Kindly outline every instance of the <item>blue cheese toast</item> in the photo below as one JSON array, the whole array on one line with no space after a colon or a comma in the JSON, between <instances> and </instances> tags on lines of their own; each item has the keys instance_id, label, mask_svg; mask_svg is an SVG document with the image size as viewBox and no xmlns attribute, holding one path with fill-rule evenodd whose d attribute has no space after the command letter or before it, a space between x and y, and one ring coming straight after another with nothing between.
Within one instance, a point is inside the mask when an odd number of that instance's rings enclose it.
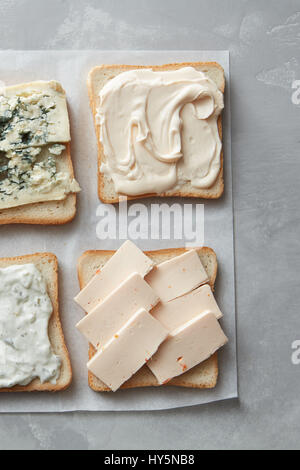
<instances>
[{"instance_id":1,"label":"blue cheese toast","mask_svg":"<svg viewBox=\"0 0 300 470\"><path fill-rule=\"evenodd\" d=\"M65 223L74 218L76 210L76 193L80 191L79 185L74 178L72 163L70 153L70 127L65 93L60 84L54 81L38 81L31 83L13 86L4 88L0 94L0 224L11 223L30 223L53 224Z\"/></svg>"}]
</instances>

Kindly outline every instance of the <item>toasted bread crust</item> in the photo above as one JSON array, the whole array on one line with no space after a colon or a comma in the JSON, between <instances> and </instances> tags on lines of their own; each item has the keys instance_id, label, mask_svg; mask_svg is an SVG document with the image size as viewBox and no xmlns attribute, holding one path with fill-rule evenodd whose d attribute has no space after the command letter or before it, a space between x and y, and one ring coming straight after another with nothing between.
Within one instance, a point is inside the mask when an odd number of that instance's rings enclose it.
<instances>
[{"instance_id":1,"label":"toasted bread crust","mask_svg":"<svg viewBox=\"0 0 300 470\"><path fill-rule=\"evenodd\" d=\"M97 96L94 89L94 76L100 70L110 70L115 68L120 69L120 73L128 70L148 68L159 71L164 70L172 70L184 67L191 66L196 68L199 67L217 68L221 70L224 77L224 71L220 64L216 62L184 62L182 63L173 63L161 65L148 66L136 65L103 65L94 67L89 73L87 82L90 105L92 111L97 142L98 176L98 194L99 198L102 202L111 204L118 203L120 194L118 194L114 197L107 197L105 193L105 176L100 171L100 167L104 157L103 147L100 141L100 128L96 121L97 107ZM219 174L216 180L210 188L191 191L182 190L176 191L171 190L158 194L154 193L135 196L127 196L128 200L132 200L153 197L182 197L210 199L217 199L221 197L224 191L224 173L223 146L220 157L221 159L221 166ZM218 129L221 142L223 137L222 126L222 116L218 117ZM223 94L225 90L225 78L220 90ZM212 189L217 187L220 189L214 194L211 193Z\"/></svg>"},{"instance_id":2,"label":"toasted bread crust","mask_svg":"<svg viewBox=\"0 0 300 470\"><path fill-rule=\"evenodd\" d=\"M62 225L71 222L76 217L76 208L77 198L76 194L69 194L67 198L61 201L49 201L20 206L10 209L0 210L0 225L15 224L42 225ZM68 209L68 215L57 216L57 210L64 212L65 205ZM34 213L37 208L40 213L40 209L46 214L41 216L38 212L35 216Z\"/></svg>"},{"instance_id":3,"label":"toasted bread crust","mask_svg":"<svg viewBox=\"0 0 300 470\"><path fill-rule=\"evenodd\" d=\"M33 263L41 271L41 265L45 263L51 264L52 273L53 279L44 278L47 285L47 290L53 306L53 312L49 321L49 326L48 331L51 344L55 353L59 352L62 362L60 377L55 385L48 382L41 383L39 379L35 379L29 384L25 386L18 385L8 388L0 388L0 392L23 392L44 391L53 392L62 391L68 388L72 381L72 369L68 350L65 341L59 314L58 283L58 261L56 256L51 253L35 253L37 254L20 256L9 258L0 258L0 268L17 264L18 265ZM54 338L59 344L54 346Z\"/></svg>"},{"instance_id":4,"label":"toasted bread crust","mask_svg":"<svg viewBox=\"0 0 300 470\"><path fill-rule=\"evenodd\" d=\"M203 389L210 389L216 387L218 376L218 357L216 352L214 355L202 363L183 374L174 378L169 382L162 386L176 386ZM106 261L116 252L113 250L88 250L81 255L77 264L77 271L80 288L81 290L86 284L83 273L85 266L89 264L92 259L100 255ZM125 389L146 387L153 386L160 386L153 374L145 365L133 377L123 384L120 388ZM216 254L213 249L208 247L197 248L200 259L206 256L212 257L213 263L213 269L209 279L210 285L213 291L217 273L218 266ZM163 255L167 259L177 256L188 250L187 248L174 248L151 251L145 251L144 253L151 258L155 259L155 257ZM97 392L112 392L109 388L88 370L88 381L90 388ZM193 377L196 371L198 374L200 370L202 377L210 376L211 378L197 384ZM90 343L88 355L90 360L94 356L96 350Z\"/></svg>"}]
</instances>

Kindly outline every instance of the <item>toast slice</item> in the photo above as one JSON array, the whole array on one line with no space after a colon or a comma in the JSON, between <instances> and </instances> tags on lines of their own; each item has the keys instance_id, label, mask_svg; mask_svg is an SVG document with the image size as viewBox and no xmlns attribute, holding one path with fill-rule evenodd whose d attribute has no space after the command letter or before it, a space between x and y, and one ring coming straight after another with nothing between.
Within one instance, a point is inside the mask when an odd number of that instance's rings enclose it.
<instances>
[{"instance_id":1,"label":"toast slice","mask_svg":"<svg viewBox=\"0 0 300 470\"><path fill-rule=\"evenodd\" d=\"M71 193L61 200L49 200L41 202L34 202L14 207L0 209L0 225L9 224L28 224L51 225L61 225L72 221L76 214L76 193ZM54 92L65 98L66 94L60 83L55 81L45 82L34 82L8 87L6 89L10 97L15 93L21 93L36 90L40 91L44 89L48 86ZM71 156L71 147L70 142L63 142L65 149L56 159L57 171L67 173L72 180L74 177L74 171Z\"/></svg>"},{"instance_id":2,"label":"toast slice","mask_svg":"<svg viewBox=\"0 0 300 470\"><path fill-rule=\"evenodd\" d=\"M156 71L162 71L175 70L184 67L191 66L204 73L215 82L221 92L224 93L225 87L225 78L223 69L217 62L190 62L186 63L180 63L151 66L123 65L103 65L94 67L89 73L87 83L91 109L93 114L98 150L98 194L101 201L105 203L118 203L120 194L116 193L113 182L107 176L100 172L101 161L105 161L105 157L100 139L100 127L97 122L96 117L99 100L99 93L107 81L126 71L135 69L150 68ZM128 200L137 199L155 196L164 197L191 197L207 199L215 199L220 198L224 191L223 164L223 149L221 152L221 168L216 181L210 188L198 189L193 187L187 182L181 186L179 191L172 189L160 194L148 194L136 196L128 196ZM222 142L222 116L218 117L218 124L219 135Z\"/></svg>"},{"instance_id":3,"label":"toast slice","mask_svg":"<svg viewBox=\"0 0 300 470\"><path fill-rule=\"evenodd\" d=\"M192 388L207 389L216 387L218 375L218 365L217 352L212 357L178 377L174 378L164 386L179 386ZM90 250L86 252L79 258L77 267L78 271L79 284L81 289L88 283L95 274L97 270L102 268L109 259L115 252L113 251ZM121 389L155 386L159 386L155 377L147 366L145 365L133 376L125 383L121 387ZM207 272L210 284L213 289L217 273L217 260L215 252L210 248L204 247L197 250L200 259ZM151 258L157 264L179 255L187 251L185 248L176 248L145 252L145 254ZM106 385L89 371L88 376L89 385L93 390L98 392L111 391ZM97 350L91 345L89 345L89 359L91 359Z\"/></svg>"},{"instance_id":4,"label":"toast slice","mask_svg":"<svg viewBox=\"0 0 300 470\"><path fill-rule=\"evenodd\" d=\"M66 346L61 324L59 311L58 288L58 262L56 256L51 253L37 253L37 254L14 257L15 258L0 258L0 268L4 268L13 265L20 265L29 263L33 263L41 273L47 285L47 290L53 306L53 312L49 320L48 333L53 352L61 358L61 372L56 384L52 384L48 382L41 383L39 379L35 379L29 384L25 386L16 385L10 388L0 388L0 392L22 392L45 391L55 392L64 390L68 388L72 380L72 370L68 351Z\"/></svg>"},{"instance_id":5,"label":"toast slice","mask_svg":"<svg viewBox=\"0 0 300 470\"><path fill-rule=\"evenodd\" d=\"M64 200L58 201L48 201L18 206L7 209L0 209L0 225L9 224L26 224L49 225L61 225L72 221L76 214L76 194L72 193L67 196ZM74 174L70 151L70 143L66 144L66 150L61 155L57 161L57 167L59 171L68 171L73 179Z\"/></svg>"}]
</instances>

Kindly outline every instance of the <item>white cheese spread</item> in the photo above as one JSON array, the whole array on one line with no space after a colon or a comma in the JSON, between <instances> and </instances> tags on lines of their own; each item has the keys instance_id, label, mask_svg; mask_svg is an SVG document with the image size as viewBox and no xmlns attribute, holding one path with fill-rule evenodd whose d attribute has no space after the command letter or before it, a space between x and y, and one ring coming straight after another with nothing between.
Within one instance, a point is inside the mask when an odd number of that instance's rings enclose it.
<instances>
[{"instance_id":1,"label":"white cheese spread","mask_svg":"<svg viewBox=\"0 0 300 470\"><path fill-rule=\"evenodd\" d=\"M35 378L39 378L42 383L47 382L56 383L60 373L61 359L53 353L48 335L48 323L53 310L52 304L46 289L46 284L41 274L33 263L24 265L15 265L0 269L0 387L3 388L29 384Z\"/></svg>"},{"instance_id":2,"label":"white cheese spread","mask_svg":"<svg viewBox=\"0 0 300 470\"><path fill-rule=\"evenodd\" d=\"M100 140L103 146L105 159L99 170L114 182L116 192L128 195L137 195L149 193L159 193L176 188L188 181L194 188L210 188L217 179L221 166L221 150L222 146L218 130L218 118L223 108L223 95L216 85L208 76L192 67L187 67L172 71L154 71L150 69L139 69L121 73L107 82L99 93L99 106L97 112L97 120L100 126Z\"/></svg>"}]
</instances>

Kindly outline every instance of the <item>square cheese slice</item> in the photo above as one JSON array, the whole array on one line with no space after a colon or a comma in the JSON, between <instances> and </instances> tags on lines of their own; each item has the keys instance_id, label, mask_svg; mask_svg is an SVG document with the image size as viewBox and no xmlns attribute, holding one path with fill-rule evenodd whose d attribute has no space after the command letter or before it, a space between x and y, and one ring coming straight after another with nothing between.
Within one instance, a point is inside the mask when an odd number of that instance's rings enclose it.
<instances>
[{"instance_id":1,"label":"square cheese slice","mask_svg":"<svg viewBox=\"0 0 300 470\"><path fill-rule=\"evenodd\" d=\"M65 92L59 82L53 81L36 81L33 82L10 86L4 88L3 99L7 98L9 100L14 99L20 101L20 106L23 114L19 116L19 110L18 105L15 105L13 118L13 122L5 134L5 139L1 141L1 146L7 151L10 147L13 142L13 149L26 147L20 140L18 131L22 132L22 125L27 131L31 124L34 137L29 143L31 147L43 145L50 143L63 143L71 141L69 119ZM45 119L46 121L46 129L43 129ZM44 110L44 114L40 116L41 110ZM42 124L42 128L35 127Z\"/></svg>"},{"instance_id":2,"label":"square cheese slice","mask_svg":"<svg viewBox=\"0 0 300 470\"><path fill-rule=\"evenodd\" d=\"M133 273L116 289L106 297L106 299L97 306L76 325L77 329L82 333L95 348L105 345L111 338L130 318L139 308L143 308L148 311L152 309L159 301L158 297L140 274Z\"/></svg>"},{"instance_id":3,"label":"square cheese slice","mask_svg":"<svg viewBox=\"0 0 300 470\"><path fill-rule=\"evenodd\" d=\"M182 296L167 302L161 302L151 311L152 315L166 327L170 332L192 319L207 311L214 313L217 319L220 319L223 315L217 304L210 286L206 284Z\"/></svg>"},{"instance_id":4,"label":"square cheese slice","mask_svg":"<svg viewBox=\"0 0 300 470\"><path fill-rule=\"evenodd\" d=\"M209 312L196 317L171 333L168 338L160 347L158 351L147 364L150 369L157 379L160 384L166 383L171 379L182 374L198 364L206 360L228 341L220 326L216 317L213 313Z\"/></svg>"},{"instance_id":5,"label":"square cheese slice","mask_svg":"<svg viewBox=\"0 0 300 470\"><path fill-rule=\"evenodd\" d=\"M111 390L115 391L147 362L157 350L160 344L164 341L168 334L166 329L144 309L139 309L130 319L111 339L104 347L99 350L87 364L88 369L97 377L105 383Z\"/></svg>"},{"instance_id":6,"label":"square cheese slice","mask_svg":"<svg viewBox=\"0 0 300 470\"><path fill-rule=\"evenodd\" d=\"M167 302L187 293L191 291L200 285L209 281L208 276L201 262L196 250L190 250L185 253L162 263L154 267L154 269L149 273L145 279L162 300L163 302Z\"/></svg>"},{"instance_id":7,"label":"square cheese slice","mask_svg":"<svg viewBox=\"0 0 300 470\"><path fill-rule=\"evenodd\" d=\"M88 314L90 312L114 290L129 276L133 273L138 273L143 277L154 267L154 262L143 253L135 244L128 240L127 240L109 260L102 269L98 271L88 284L81 291L74 299Z\"/></svg>"}]
</instances>

